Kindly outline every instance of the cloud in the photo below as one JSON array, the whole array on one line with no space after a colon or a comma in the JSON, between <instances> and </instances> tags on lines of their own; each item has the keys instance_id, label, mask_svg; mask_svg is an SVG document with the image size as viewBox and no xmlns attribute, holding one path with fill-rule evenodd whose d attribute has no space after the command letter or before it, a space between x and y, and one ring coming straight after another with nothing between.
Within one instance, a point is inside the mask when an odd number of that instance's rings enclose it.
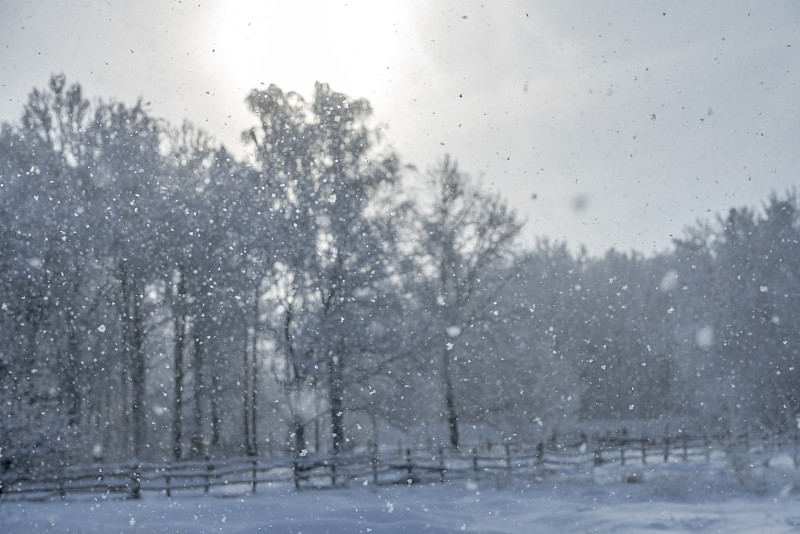
<instances>
[{"instance_id":1,"label":"cloud","mask_svg":"<svg viewBox=\"0 0 800 534\"><path fill-rule=\"evenodd\" d=\"M308 95L318 79L351 96L368 98L403 158L423 169L446 151L459 159L462 168L500 189L529 221L528 236L546 234L599 252L611 246L649 250L662 248L686 225L739 204L755 205L773 189L784 190L795 180L800 122L795 102L798 84L797 8L791 2L775 2L756 8L744 1L685 3L574 2L417 0L390 5L359 0L336 6L320 1L265 3L241 1L108 3L82 7L53 1L32 3L12 0L1 3L0 64L4 76L0 117L16 120L30 89L43 86L52 72L62 71L83 84L88 94L131 101L140 95L152 103L152 112L175 122L190 118L236 150L239 132L252 122L242 101L249 88L271 83ZM590 199L576 211L574 199Z\"/></svg>"}]
</instances>

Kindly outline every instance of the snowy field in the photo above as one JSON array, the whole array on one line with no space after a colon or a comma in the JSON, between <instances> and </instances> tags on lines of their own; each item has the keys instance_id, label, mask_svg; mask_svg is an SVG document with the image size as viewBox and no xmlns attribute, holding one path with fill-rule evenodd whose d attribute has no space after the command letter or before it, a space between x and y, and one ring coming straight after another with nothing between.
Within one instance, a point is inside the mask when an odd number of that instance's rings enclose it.
<instances>
[{"instance_id":1,"label":"snowy field","mask_svg":"<svg viewBox=\"0 0 800 534\"><path fill-rule=\"evenodd\" d=\"M73 495L64 500L57 498L43 502L7 501L0 503L0 533L251 533L262 532L287 533L451 533L460 532L495 533L646 533L651 532L800 533L800 472L788 464L773 463L769 468L746 465L734 470L727 466L675 464L667 466L610 467L582 476L534 482L504 479L377 487L366 483L345 489L296 491L286 484L260 487L255 495L236 488L208 496L185 492L169 498L151 491L138 501L112 496Z\"/></svg>"}]
</instances>

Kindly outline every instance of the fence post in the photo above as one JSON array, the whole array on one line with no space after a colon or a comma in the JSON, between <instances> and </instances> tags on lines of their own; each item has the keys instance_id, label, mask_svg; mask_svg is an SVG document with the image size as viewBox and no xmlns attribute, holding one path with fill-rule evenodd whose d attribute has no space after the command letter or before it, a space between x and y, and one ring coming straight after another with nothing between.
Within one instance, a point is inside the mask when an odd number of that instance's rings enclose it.
<instances>
[{"instance_id":1,"label":"fence post","mask_svg":"<svg viewBox=\"0 0 800 534\"><path fill-rule=\"evenodd\" d=\"M252 465L252 479L251 483L252 489L252 493L255 493L257 488L257 457L253 456L251 459Z\"/></svg>"},{"instance_id":2,"label":"fence post","mask_svg":"<svg viewBox=\"0 0 800 534\"><path fill-rule=\"evenodd\" d=\"M478 475L478 457L477 450L474 446L472 449L472 464L474 476L477 481Z\"/></svg>"},{"instance_id":3,"label":"fence post","mask_svg":"<svg viewBox=\"0 0 800 534\"><path fill-rule=\"evenodd\" d=\"M792 456L792 462L794 462L794 468L797 469L800 465L800 421L798 421L798 425L794 430L794 453Z\"/></svg>"},{"instance_id":4,"label":"fence post","mask_svg":"<svg viewBox=\"0 0 800 534\"><path fill-rule=\"evenodd\" d=\"M711 442L706 431L704 431L704 436L705 456L706 462L710 462L711 450Z\"/></svg>"},{"instance_id":5,"label":"fence post","mask_svg":"<svg viewBox=\"0 0 800 534\"><path fill-rule=\"evenodd\" d=\"M132 465L132 470L130 480L131 487L130 494L131 499L140 499L141 495L141 476L140 474L141 466L138 462Z\"/></svg>"},{"instance_id":6,"label":"fence post","mask_svg":"<svg viewBox=\"0 0 800 534\"><path fill-rule=\"evenodd\" d=\"M371 460L372 472L373 483L378 484L378 473L379 455L377 442L373 443L371 448L372 450L372 456Z\"/></svg>"},{"instance_id":7,"label":"fence post","mask_svg":"<svg viewBox=\"0 0 800 534\"><path fill-rule=\"evenodd\" d=\"M795 427L794 436L794 447L793 462L796 469L800 466L800 423L796 429Z\"/></svg>"},{"instance_id":8,"label":"fence post","mask_svg":"<svg viewBox=\"0 0 800 534\"><path fill-rule=\"evenodd\" d=\"M775 449L777 449L773 440L773 436L769 434L765 433L762 437L763 443L763 450L764 454L763 467L768 468L771 461L771 457Z\"/></svg>"},{"instance_id":9,"label":"fence post","mask_svg":"<svg viewBox=\"0 0 800 534\"><path fill-rule=\"evenodd\" d=\"M208 494L210 490L211 480L211 474L215 467L211 463L210 458L207 454L205 457L206 466L205 467L206 474L205 475L205 486L204 490L205 494Z\"/></svg>"},{"instance_id":10,"label":"fence post","mask_svg":"<svg viewBox=\"0 0 800 534\"><path fill-rule=\"evenodd\" d=\"M603 462L602 453L598 446L598 448L594 451L594 466L601 466Z\"/></svg>"},{"instance_id":11,"label":"fence post","mask_svg":"<svg viewBox=\"0 0 800 534\"><path fill-rule=\"evenodd\" d=\"M687 434L683 434L681 435L682 443L682 449L683 461L687 461L688 459L688 436Z\"/></svg>"},{"instance_id":12,"label":"fence post","mask_svg":"<svg viewBox=\"0 0 800 534\"><path fill-rule=\"evenodd\" d=\"M663 456L665 464L669 459L670 443L670 439L669 435L666 435L664 439L664 452Z\"/></svg>"},{"instance_id":13,"label":"fence post","mask_svg":"<svg viewBox=\"0 0 800 534\"><path fill-rule=\"evenodd\" d=\"M445 483L445 478L446 468L444 454L444 447L439 445L438 453L439 461L440 483Z\"/></svg>"},{"instance_id":14,"label":"fence post","mask_svg":"<svg viewBox=\"0 0 800 534\"><path fill-rule=\"evenodd\" d=\"M334 453L332 457L330 462L331 478L331 487L335 487L337 483L337 469L338 453Z\"/></svg>"},{"instance_id":15,"label":"fence post","mask_svg":"<svg viewBox=\"0 0 800 534\"><path fill-rule=\"evenodd\" d=\"M625 449L627 441L627 439L623 437L620 441L620 455L621 465L624 466L626 458L625 457Z\"/></svg>"},{"instance_id":16,"label":"fence post","mask_svg":"<svg viewBox=\"0 0 800 534\"><path fill-rule=\"evenodd\" d=\"M298 459L296 454L293 459L292 468L294 486L296 490L300 490L300 467Z\"/></svg>"},{"instance_id":17,"label":"fence post","mask_svg":"<svg viewBox=\"0 0 800 534\"><path fill-rule=\"evenodd\" d=\"M600 440L598 437L597 441L596 446L594 453L594 466L598 467L603 465L604 461L602 455L602 445Z\"/></svg>"},{"instance_id":18,"label":"fence post","mask_svg":"<svg viewBox=\"0 0 800 534\"><path fill-rule=\"evenodd\" d=\"M509 443L505 443L504 446L506 465L506 469L509 476L511 476L512 472L511 460L510 447Z\"/></svg>"},{"instance_id":19,"label":"fence post","mask_svg":"<svg viewBox=\"0 0 800 534\"><path fill-rule=\"evenodd\" d=\"M537 444L536 449L537 467L541 469L544 467L544 454L545 448L544 443L540 441Z\"/></svg>"},{"instance_id":20,"label":"fence post","mask_svg":"<svg viewBox=\"0 0 800 534\"><path fill-rule=\"evenodd\" d=\"M640 444L641 442L642 463L643 465L647 463L647 443L648 439L646 438L641 438Z\"/></svg>"},{"instance_id":21,"label":"fence post","mask_svg":"<svg viewBox=\"0 0 800 534\"><path fill-rule=\"evenodd\" d=\"M407 472L407 482L410 484L413 480L413 466L411 454L411 448L409 447L405 449L405 457Z\"/></svg>"},{"instance_id":22,"label":"fence post","mask_svg":"<svg viewBox=\"0 0 800 534\"><path fill-rule=\"evenodd\" d=\"M166 490L166 495L169 499L171 496L171 470L170 466L165 467L166 476L165 474Z\"/></svg>"}]
</instances>

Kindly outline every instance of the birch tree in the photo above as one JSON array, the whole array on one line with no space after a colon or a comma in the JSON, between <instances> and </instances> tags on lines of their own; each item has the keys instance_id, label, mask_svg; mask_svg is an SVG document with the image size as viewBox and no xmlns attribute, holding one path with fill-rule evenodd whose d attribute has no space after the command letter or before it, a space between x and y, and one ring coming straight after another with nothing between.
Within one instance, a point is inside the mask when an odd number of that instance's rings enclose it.
<instances>
[{"instance_id":1,"label":"birch tree","mask_svg":"<svg viewBox=\"0 0 800 534\"><path fill-rule=\"evenodd\" d=\"M455 450L460 446L459 427L459 400L467 393L459 390L460 377L456 373L459 352L464 352L470 334L475 333L480 325L493 320L493 304L497 291L503 284L502 280L491 282L488 276L509 259L522 224L501 197L485 190L468 175L462 172L454 160L445 155L425 176L425 193L416 208L416 254L420 262L420 271L424 273L431 331L430 338L440 355L437 370L441 383L445 418L448 430L450 446Z\"/></svg>"},{"instance_id":2,"label":"birch tree","mask_svg":"<svg viewBox=\"0 0 800 534\"><path fill-rule=\"evenodd\" d=\"M324 406L330 427L331 449L338 453L347 443L344 415L351 406L346 395L356 363L386 356L378 339L380 312L391 295L386 288L391 275L390 247L393 242L389 194L399 175L395 156L378 153L379 137L369 124L372 111L369 102L332 91L327 84L316 83L312 101L272 85L267 90L251 92L246 101L261 123L244 135L256 150L261 180L267 184L276 232L270 237L276 264L272 282L280 313L272 318L283 360L273 367L278 383L282 385L292 421L296 449L304 448L303 428L310 418L320 416L312 406Z\"/></svg>"}]
</instances>

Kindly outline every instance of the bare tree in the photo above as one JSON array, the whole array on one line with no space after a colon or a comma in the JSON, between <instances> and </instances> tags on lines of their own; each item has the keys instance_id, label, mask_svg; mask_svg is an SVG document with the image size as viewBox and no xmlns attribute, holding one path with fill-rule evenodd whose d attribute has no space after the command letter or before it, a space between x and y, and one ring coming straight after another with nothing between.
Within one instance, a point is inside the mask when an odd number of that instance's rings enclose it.
<instances>
[{"instance_id":1,"label":"bare tree","mask_svg":"<svg viewBox=\"0 0 800 534\"><path fill-rule=\"evenodd\" d=\"M332 450L337 453L347 442L343 417L348 408L347 389L354 358L378 357L373 328L388 296L385 285L391 274L390 248L393 241L391 219L386 200L397 179L397 165L394 155L382 156L376 150L379 143L376 131L367 126L372 111L366 100L354 100L319 83L315 87L313 101L307 102L297 93L285 93L273 85L264 91L252 91L247 100L252 111L258 115L262 124L245 135L255 145L262 178L268 185L277 231L273 235L276 264L273 281L280 313L273 320L284 362L275 368L290 407L296 449L303 449L303 428L309 416L297 403L308 403L308 388L323 392L330 428Z\"/></svg>"},{"instance_id":2,"label":"bare tree","mask_svg":"<svg viewBox=\"0 0 800 534\"><path fill-rule=\"evenodd\" d=\"M416 246L421 269L426 276L425 283L433 342L440 352L439 370L444 402L444 415L447 422L450 446L456 450L459 446L459 415L457 381L454 367L461 341L480 323L491 320L493 299L499 285L491 284L486 277L501 264L509 259L514 242L522 227L515 214L499 196L485 191L468 175L460 171L456 162L446 156L426 174L426 198L430 199L419 203L415 217L417 221Z\"/></svg>"}]
</instances>

